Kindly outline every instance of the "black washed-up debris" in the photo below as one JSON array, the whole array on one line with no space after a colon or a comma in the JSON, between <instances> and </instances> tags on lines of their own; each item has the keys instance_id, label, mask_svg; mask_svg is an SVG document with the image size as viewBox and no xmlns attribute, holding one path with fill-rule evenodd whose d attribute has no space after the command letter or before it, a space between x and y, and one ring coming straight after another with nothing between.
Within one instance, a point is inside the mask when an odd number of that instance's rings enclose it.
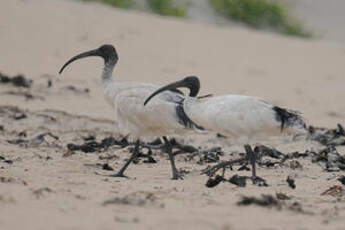
<instances>
[{"instance_id":1,"label":"black washed-up debris","mask_svg":"<svg viewBox=\"0 0 345 230\"><path fill-rule=\"evenodd\" d=\"M310 153L308 150L303 153L297 152L298 151L290 153L284 155L283 159L280 162L280 164L283 164L286 160L290 159L303 158L307 157L311 154Z\"/></svg>"},{"instance_id":2,"label":"black washed-up debris","mask_svg":"<svg viewBox=\"0 0 345 230\"><path fill-rule=\"evenodd\" d=\"M277 159L281 159L280 158L285 155L284 154L274 148L270 148L266 146L262 145L261 145L254 147L254 151L257 156L257 158L262 158L260 157L266 156Z\"/></svg>"},{"instance_id":3,"label":"black washed-up debris","mask_svg":"<svg viewBox=\"0 0 345 230\"><path fill-rule=\"evenodd\" d=\"M331 145L336 146L341 145L345 145L345 132L343 127L341 124L337 124L337 127L334 129L330 129L317 127L309 126L308 130L309 136L309 138L318 142L326 146L330 146Z\"/></svg>"},{"instance_id":4,"label":"black washed-up debris","mask_svg":"<svg viewBox=\"0 0 345 230\"><path fill-rule=\"evenodd\" d=\"M266 207L279 207L280 209L281 204L278 199L274 197L271 195L265 195L263 194L260 198L245 196L244 195L238 203L237 201L237 205L241 206L256 205Z\"/></svg>"},{"instance_id":5,"label":"black washed-up debris","mask_svg":"<svg viewBox=\"0 0 345 230\"><path fill-rule=\"evenodd\" d=\"M289 200L292 198L287 195L283 193L276 193L276 195L277 199L282 200Z\"/></svg>"},{"instance_id":6,"label":"black washed-up debris","mask_svg":"<svg viewBox=\"0 0 345 230\"><path fill-rule=\"evenodd\" d=\"M268 187L268 185L265 179L264 179L260 177L256 176L253 180L254 181L252 181L254 185L256 185L260 187Z\"/></svg>"},{"instance_id":7,"label":"black washed-up debris","mask_svg":"<svg viewBox=\"0 0 345 230\"><path fill-rule=\"evenodd\" d=\"M311 152L312 156L312 162L319 162L324 164L324 167L325 171L330 172L336 172L341 170L345 170L345 156L341 155L340 155L335 146L330 145L330 146L315 152L316 151Z\"/></svg>"},{"instance_id":8,"label":"black washed-up debris","mask_svg":"<svg viewBox=\"0 0 345 230\"><path fill-rule=\"evenodd\" d=\"M215 175L217 176L215 178L211 178L211 176L207 181L205 185L207 186L205 187L212 188L216 186L220 183L224 181L226 181L224 177L219 175Z\"/></svg>"},{"instance_id":9,"label":"black washed-up debris","mask_svg":"<svg viewBox=\"0 0 345 230\"><path fill-rule=\"evenodd\" d=\"M16 113L13 118L16 120L21 120L27 118L27 115L23 113Z\"/></svg>"},{"instance_id":10,"label":"black washed-up debris","mask_svg":"<svg viewBox=\"0 0 345 230\"><path fill-rule=\"evenodd\" d=\"M2 156L0 156L0 161L2 161L8 164L13 164L13 161L11 160L9 160Z\"/></svg>"},{"instance_id":11,"label":"black washed-up debris","mask_svg":"<svg viewBox=\"0 0 345 230\"><path fill-rule=\"evenodd\" d=\"M2 83L6 84L11 83L15 86L17 87L21 87L30 88L32 84L33 81L31 80L26 79L23 75L19 75L12 77L10 77L0 73L0 83Z\"/></svg>"},{"instance_id":12,"label":"black washed-up debris","mask_svg":"<svg viewBox=\"0 0 345 230\"><path fill-rule=\"evenodd\" d=\"M236 174L235 175L231 177L228 181L233 184L237 185L239 187L245 187L246 185L246 179L248 179L248 177L244 176L240 176Z\"/></svg>"},{"instance_id":13,"label":"black washed-up debris","mask_svg":"<svg viewBox=\"0 0 345 230\"><path fill-rule=\"evenodd\" d=\"M268 160L262 160L258 162L258 165L267 167L268 168L273 168L275 166L280 164L280 161L273 161L266 159Z\"/></svg>"},{"instance_id":14,"label":"black washed-up debris","mask_svg":"<svg viewBox=\"0 0 345 230\"><path fill-rule=\"evenodd\" d=\"M84 142L85 141L94 141L96 139L95 136L89 135L91 136L83 137Z\"/></svg>"},{"instance_id":15,"label":"black washed-up debris","mask_svg":"<svg viewBox=\"0 0 345 230\"><path fill-rule=\"evenodd\" d=\"M291 187L293 189L297 188L296 187L294 179L292 179L292 178L288 176L286 180L290 188Z\"/></svg>"},{"instance_id":16,"label":"black washed-up debris","mask_svg":"<svg viewBox=\"0 0 345 230\"><path fill-rule=\"evenodd\" d=\"M8 143L16 145L22 145L20 144L29 145L38 145L45 141L45 137L48 136L49 136L57 140L59 139L59 137L49 132L48 133L44 133L40 134L33 138L28 140L20 138L11 140L7 140Z\"/></svg>"},{"instance_id":17,"label":"black washed-up debris","mask_svg":"<svg viewBox=\"0 0 345 230\"><path fill-rule=\"evenodd\" d=\"M239 168L238 171L250 171L250 168L246 165L248 164L245 164Z\"/></svg>"},{"instance_id":18,"label":"black washed-up debris","mask_svg":"<svg viewBox=\"0 0 345 230\"><path fill-rule=\"evenodd\" d=\"M91 91L87 88L82 89L78 89L77 87L70 85L71 86L67 86L66 89L67 89L74 92L79 93L88 93Z\"/></svg>"},{"instance_id":19,"label":"black washed-up debris","mask_svg":"<svg viewBox=\"0 0 345 230\"><path fill-rule=\"evenodd\" d=\"M110 167L108 163L104 163L102 166L102 169L105 170L110 171L114 171L114 170L111 166Z\"/></svg>"},{"instance_id":20,"label":"black washed-up debris","mask_svg":"<svg viewBox=\"0 0 345 230\"><path fill-rule=\"evenodd\" d=\"M342 176L338 178L338 181L342 183L344 186L345 184L345 176Z\"/></svg>"},{"instance_id":21,"label":"black washed-up debris","mask_svg":"<svg viewBox=\"0 0 345 230\"><path fill-rule=\"evenodd\" d=\"M209 150L204 150L198 153L199 157L199 161L197 162L198 164L211 163L215 163L219 161L221 156L225 155L224 154L224 153L220 147L214 147L216 148L207 149Z\"/></svg>"},{"instance_id":22,"label":"black washed-up debris","mask_svg":"<svg viewBox=\"0 0 345 230\"><path fill-rule=\"evenodd\" d=\"M90 153L102 150L107 150L110 146L117 145L121 146L122 148L128 146L129 144L126 138L123 138L119 141L113 138L114 137L109 137L102 139L100 143L96 141L94 137L90 136L85 138L84 139L85 143L79 145L72 143L67 144L67 146L68 150L73 151L77 151L79 150L85 153Z\"/></svg>"}]
</instances>

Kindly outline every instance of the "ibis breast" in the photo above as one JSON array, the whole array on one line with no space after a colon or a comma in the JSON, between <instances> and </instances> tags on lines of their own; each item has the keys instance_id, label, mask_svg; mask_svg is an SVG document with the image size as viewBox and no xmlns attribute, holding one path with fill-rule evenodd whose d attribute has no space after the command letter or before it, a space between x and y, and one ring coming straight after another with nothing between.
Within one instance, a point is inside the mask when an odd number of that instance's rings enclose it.
<instances>
[{"instance_id":1,"label":"ibis breast","mask_svg":"<svg viewBox=\"0 0 345 230\"><path fill-rule=\"evenodd\" d=\"M179 134L183 133L186 129L183 125L178 122L178 118L176 112L176 108L183 98L179 95L175 93L167 91L159 95L151 101L148 105L144 106L144 100L160 87L149 84L139 84L135 85L133 84L130 86L119 86L123 88L119 89L113 99L118 125L122 133L130 135L136 138L149 138L168 135Z\"/></svg>"}]
</instances>

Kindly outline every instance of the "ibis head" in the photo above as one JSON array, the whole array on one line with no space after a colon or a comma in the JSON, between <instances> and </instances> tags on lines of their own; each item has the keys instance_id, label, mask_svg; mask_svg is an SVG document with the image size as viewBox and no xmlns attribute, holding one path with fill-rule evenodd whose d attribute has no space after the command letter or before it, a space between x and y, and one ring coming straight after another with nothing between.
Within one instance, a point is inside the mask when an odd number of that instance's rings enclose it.
<instances>
[{"instance_id":1,"label":"ibis head","mask_svg":"<svg viewBox=\"0 0 345 230\"><path fill-rule=\"evenodd\" d=\"M153 93L145 100L144 105L145 105L156 95L164 91L168 90L173 91L178 89L176 88L183 88L181 87L188 88L190 91L189 96L191 97L195 97L198 95L200 88L200 82L197 76L189 76L179 81L177 81L162 87L157 90Z\"/></svg>"},{"instance_id":2,"label":"ibis head","mask_svg":"<svg viewBox=\"0 0 345 230\"><path fill-rule=\"evenodd\" d=\"M59 74L61 74L66 67L71 63L79 59L80 59L93 56L98 56L103 58L105 63L110 63L114 65L115 65L118 60L118 55L114 46L107 44L105 44L96 49L84 52L77 55L73 57L65 63L61 69L60 68Z\"/></svg>"}]
</instances>

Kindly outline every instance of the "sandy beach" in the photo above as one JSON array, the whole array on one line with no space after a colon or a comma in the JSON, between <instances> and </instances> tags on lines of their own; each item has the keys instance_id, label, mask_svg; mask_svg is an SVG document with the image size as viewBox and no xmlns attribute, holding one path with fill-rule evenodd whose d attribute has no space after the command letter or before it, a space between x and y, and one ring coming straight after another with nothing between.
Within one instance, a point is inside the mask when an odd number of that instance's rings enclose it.
<instances>
[{"instance_id":1,"label":"sandy beach","mask_svg":"<svg viewBox=\"0 0 345 230\"><path fill-rule=\"evenodd\" d=\"M85 137L94 136L97 143L109 136L120 138L114 124L113 110L104 99L100 84L100 75L104 62L98 58L90 58L75 62L60 76L57 71L71 57L81 52L96 48L105 43L114 44L119 54L119 60L114 77L119 81L133 81L165 84L189 75L197 75L201 81L201 94L243 94L261 97L272 103L303 112L308 124L317 127L335 128L338 123L345 125L345 67L344 63L345 53L344 43L330 39L301 39L237 27L218 26L118 9L99 4L60 0L2 0L0 6L0 73L12 76L22 74L33 81L31 88L21 88L8 84L0 84L0 156L0 229L71 229L75 230L96 229L220 229L343 229L345 221L345 187L336 179L345 174L343 170L326 171L322 162L312 162L311 157L286 160L284 164L272 167L258 166L258 175L266 180L268 187L258 187L249 182L244 188L225 182L213 188L205 187L208 176L199 174L201 170L216 163L201 163L197 156L192 159L186 154L177 155L177 167L186 171L184 180L170 181L170 167L167 155L156 149L152 155L158 163L150 164L142 161L130 166L127 172L129 179L104 177L100 174L112 173L101 168L105 163L117 170L130 155L130 146L122 149L117 145L91 153L68 150L67 143L83 144ZM233 155L244 151L241 146L231 145L212 134L206 135L196 134L178 138L183 142L204 149L220 146L224 153L220 160L229 159ZM321 151L325 146L314 140L303 138L296 140L283 138L262 144L278 149L283 153ZM275 197L277 193L284 193L290 198L275 206L263 207L257 205L241 206L237 204L243 196L259 197L264 193ZM250 176L250 172L240 171L236 165L233 171L228 170L225 176L229 178L235 174ZM337 194L321 194L334 185L339 186ZM292 189L286 181L288 175L295 180L296 188ZM344 144L335 148L342 157L345 153ZM12 144L17 139L26 140L21 143ZM297 161L301 166L291 167ZM46 134L42 139L39 134Z\"/></svg>"}]
</instances>

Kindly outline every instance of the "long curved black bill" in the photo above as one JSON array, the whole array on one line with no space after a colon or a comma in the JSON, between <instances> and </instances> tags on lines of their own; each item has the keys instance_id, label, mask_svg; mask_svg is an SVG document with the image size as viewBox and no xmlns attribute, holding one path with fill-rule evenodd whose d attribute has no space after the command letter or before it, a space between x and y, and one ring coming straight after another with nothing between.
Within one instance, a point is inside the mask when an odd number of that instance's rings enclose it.
<instances>
[{"instance_id":1,"label":"long curved black bill","mask_svg":"<svg viewBox=\"0 0 345 230\"><path fill-rule=\"evenodd\" d=\"M144 106L155 96L160 93L164 91L168 91L166 90L174 91L178 89L176 88L182 87L184 86L183 81L182 79L182 81L178 81L167 85L160 88L153 93L145 100L144 105Z\"/></svg>"},{"instance_id":2,"label":"long curved black bill","mask_svg":"<svg viewBox=\"0 0 345 230\"><path fill-rule=\"evenodd\" d=\"M63 65L59 72L60 75L66 67L71 63L79 59L80 59L91 56L99 56L99 53L97 49L96 50L92 50L85 52L84 52L73 57Z\"/></svg>"},{"instance_id":3,"label":"long curved black bill","mask_svg":"<svg viewBox=\"0 0 345 230\"><path fill-rule=\"evenodd\" d=\"M194 76L189 76L179 81L177 81L162 87L157 90L146 99L144 103L144 106L156 95L164 91L168 90L172 91L176 91L178 87L185 87L189 89L190 91L189 97L196 97L199 92L200 86L200 82L198 78Z\"/></svg>"}]
</instances>

